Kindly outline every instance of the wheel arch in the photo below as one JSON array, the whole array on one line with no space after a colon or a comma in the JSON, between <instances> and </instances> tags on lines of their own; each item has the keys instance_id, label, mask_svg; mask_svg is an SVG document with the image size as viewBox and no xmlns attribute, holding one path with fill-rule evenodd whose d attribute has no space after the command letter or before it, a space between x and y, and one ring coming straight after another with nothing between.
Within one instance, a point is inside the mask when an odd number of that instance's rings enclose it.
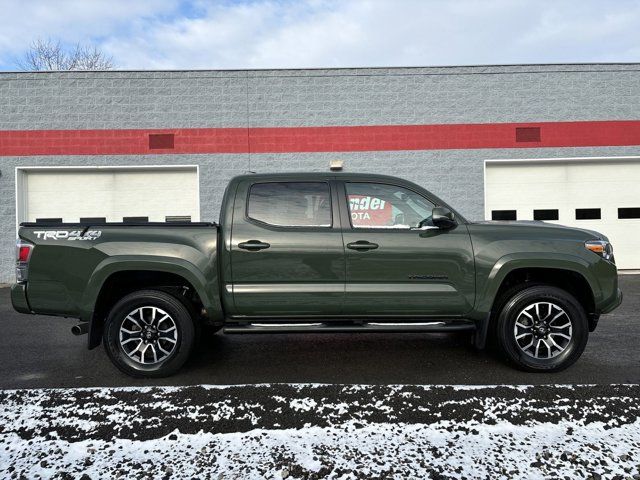
<instances>
[{"instance_id":1,"label":"wheel arch","mask_svg":"<svg viewBox=\"0 0 640 480\"><path fill-rule=\"evenodd\" d=\"M583 306L588 316L590 330L596 329L597 317L595 310L597 285L593 285L593 280L588 272L589 264L579 257L570 257L565 255L549 253L543 254L527 254L507 255L495 263L485 278L477 280L477 289L478 299L476 307L476 315L480 319L475 341L476 347L483 348L490 333L490 327L498 313L503 294L518 284L537 283L542 283L558 287L574 295Z\"/></svg>"},{"instance_id":2,"label":"wheel arch","mask_svg":"<svg viewBox=\"0 0 640 480\"><path fill-rule=\"evenodd\" d=\"M588 316L595 314L595 299L591 286L583 274L575 270L560 268L538 267L521 267L510 270L503 278L494 296L491 311L497 313L496 308L501 301L504 294L516 286L521 285L525 288L528 284L542 284L557 287L573 295L583 307Z\"/></svg>"},{"instance_id":3,"label":"wheel arch","mask_svg":"<svg viewBox=\"0 0 640 480\"><path fill-rule=\"evenodd\" d=\"M484 279L478 279L478 294L477 311L487 313L492 311L495 303L503 292L518 282L536 281L556 286L565 290L569 290L573 287L580 291L583 299L587 302L584 310L594 309L596 300L595 293L598 288L589 272L590 265L583 258L551 253L538 254L524 254L508 255L501 258L494 264Z\"/></svg>"},{"instance_id":4,"label":"wheel arch","mask_svg":"<svg viewBox=\"0 0 640 480\"><path fill-rule=\"evenodd\" d=\"M194 308L204 309L204 321L214 323L224 318L219 297L215 296L217 292L217 278L212 282L207 280L197 267L183 260L172 258L168 259L120 260L110 257L96 269L88 282L82 302L81 320L89 322L88 348L95 348L100 342L104 320L109 309L118 299L131 292L144 289L156 289L171 292L185 302L191 303ZM179 293L182 288L188 295L183 297Z\"/></svg>"}]
</instances>

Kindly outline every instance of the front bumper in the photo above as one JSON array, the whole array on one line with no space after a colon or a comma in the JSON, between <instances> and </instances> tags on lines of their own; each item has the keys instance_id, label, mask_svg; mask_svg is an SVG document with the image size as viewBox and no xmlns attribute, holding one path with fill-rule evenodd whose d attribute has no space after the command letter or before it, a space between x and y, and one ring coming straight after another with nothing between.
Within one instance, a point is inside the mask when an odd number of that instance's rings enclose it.
<instances>
[{"instance_id":1,"label":"front bumper","mask_svg":"<svg viewBox=\"0 0 640 480\"><path fill-rule=\"evenodd\" d=\"M623 298L623 294L621 290L617 287L615 295L613 295L609 301L602 306L601 311L602 314L606 314L609 313L618 307L622 302Z\"/></svg>"},{"instance_id":2,"label":"front bumper","mask_svg":"<svg viewBox=\"0 0 640 480\"><path fill-rule=\"evenodd\" d=\"M26 284L21 283L17 283L11 286L11 299L12 305L15 310L20 313L32 313L29 305L27 300L26 289Z\"/></svg>"}]
</instances>

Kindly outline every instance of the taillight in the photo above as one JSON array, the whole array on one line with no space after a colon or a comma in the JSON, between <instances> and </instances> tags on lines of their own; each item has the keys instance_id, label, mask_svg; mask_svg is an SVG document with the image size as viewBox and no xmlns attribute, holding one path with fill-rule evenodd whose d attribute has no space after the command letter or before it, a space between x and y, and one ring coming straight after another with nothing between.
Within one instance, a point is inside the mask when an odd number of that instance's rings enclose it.
<instances>
[{"instance_id":1,"label":"taillight","mask_svg":"<svg viewBox=\"0 0 640 480\"><path fill-rule=\"evenodd\" d=\"M19 245L18 250L18 259L17 257L18 262L27 262L29 259L31 253L32 247L33 246L27 245Z\"/></svg>"},{"instance_id":2,"label":"taillight","mask_svg":"<svg viewBox=\"0 0 640 480\"><path fill-rule=\"evenodd\" d=\"M22 283L27 281L28 273L28 263L34 246L19 239L16 246L16 278L17 282Z\"/></svg>"}]
</instances>

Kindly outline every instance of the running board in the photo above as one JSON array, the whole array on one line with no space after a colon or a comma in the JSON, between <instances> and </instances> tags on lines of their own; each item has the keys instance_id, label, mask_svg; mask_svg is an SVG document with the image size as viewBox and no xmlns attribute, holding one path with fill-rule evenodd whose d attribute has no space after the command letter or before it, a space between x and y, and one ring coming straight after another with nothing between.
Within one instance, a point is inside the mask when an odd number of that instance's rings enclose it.
<instances>
[{"instance_id":1,"label":"running board","mask_svg":"<svg viewBox=\"0 0 640 480\"><path fill-rule=\"evenodd\" d=\"M461 331L475 331L477 325L469 320L440 320L417 322L396 322L390 321L346 323L342 322L280 322L276 323L256 322L224 326L223 333L230 334L265 333L271 334L276 333L341 333L364 332L413 333L422 333L426 332L439 333Z\"/></svg>"}]
</instances>

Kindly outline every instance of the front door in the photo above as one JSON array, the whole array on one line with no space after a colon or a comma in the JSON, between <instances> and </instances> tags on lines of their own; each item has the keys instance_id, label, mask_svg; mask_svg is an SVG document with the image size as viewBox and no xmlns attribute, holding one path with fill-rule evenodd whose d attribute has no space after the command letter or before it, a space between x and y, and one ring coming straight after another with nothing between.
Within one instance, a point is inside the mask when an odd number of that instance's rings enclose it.
<instances>
[{"instance_id":1,"label":"front door","mask_svg":"<svg viewBox=\"0 0 640 480\"><path fill-rule=\"evenodd\" d=\"M401 186L371 182L344 182L340 194L346 262L346 291L344 312L353 315L459 316L471 310L475 296L474 262L470 238L466 225L460 224L451 229L443 230L427 225L421 230L416 229L421 221L429 218L434 204L422 194Z\"/></svg>"},{"instance_id":2,"label":"front door","mask_svg":"<svg viewBox=\"0 0 640 480\"><path fill-rule=\"evenodd\" d=\"M343 245L335 199L337 195L328 181L279 181L246 181L240 184L236 193L233 215L231 241L231 282L224 286L233 296L236 315L285 317L290 316L339 314L343 305L345 269Z\"/></svg>"}]
</instances>

